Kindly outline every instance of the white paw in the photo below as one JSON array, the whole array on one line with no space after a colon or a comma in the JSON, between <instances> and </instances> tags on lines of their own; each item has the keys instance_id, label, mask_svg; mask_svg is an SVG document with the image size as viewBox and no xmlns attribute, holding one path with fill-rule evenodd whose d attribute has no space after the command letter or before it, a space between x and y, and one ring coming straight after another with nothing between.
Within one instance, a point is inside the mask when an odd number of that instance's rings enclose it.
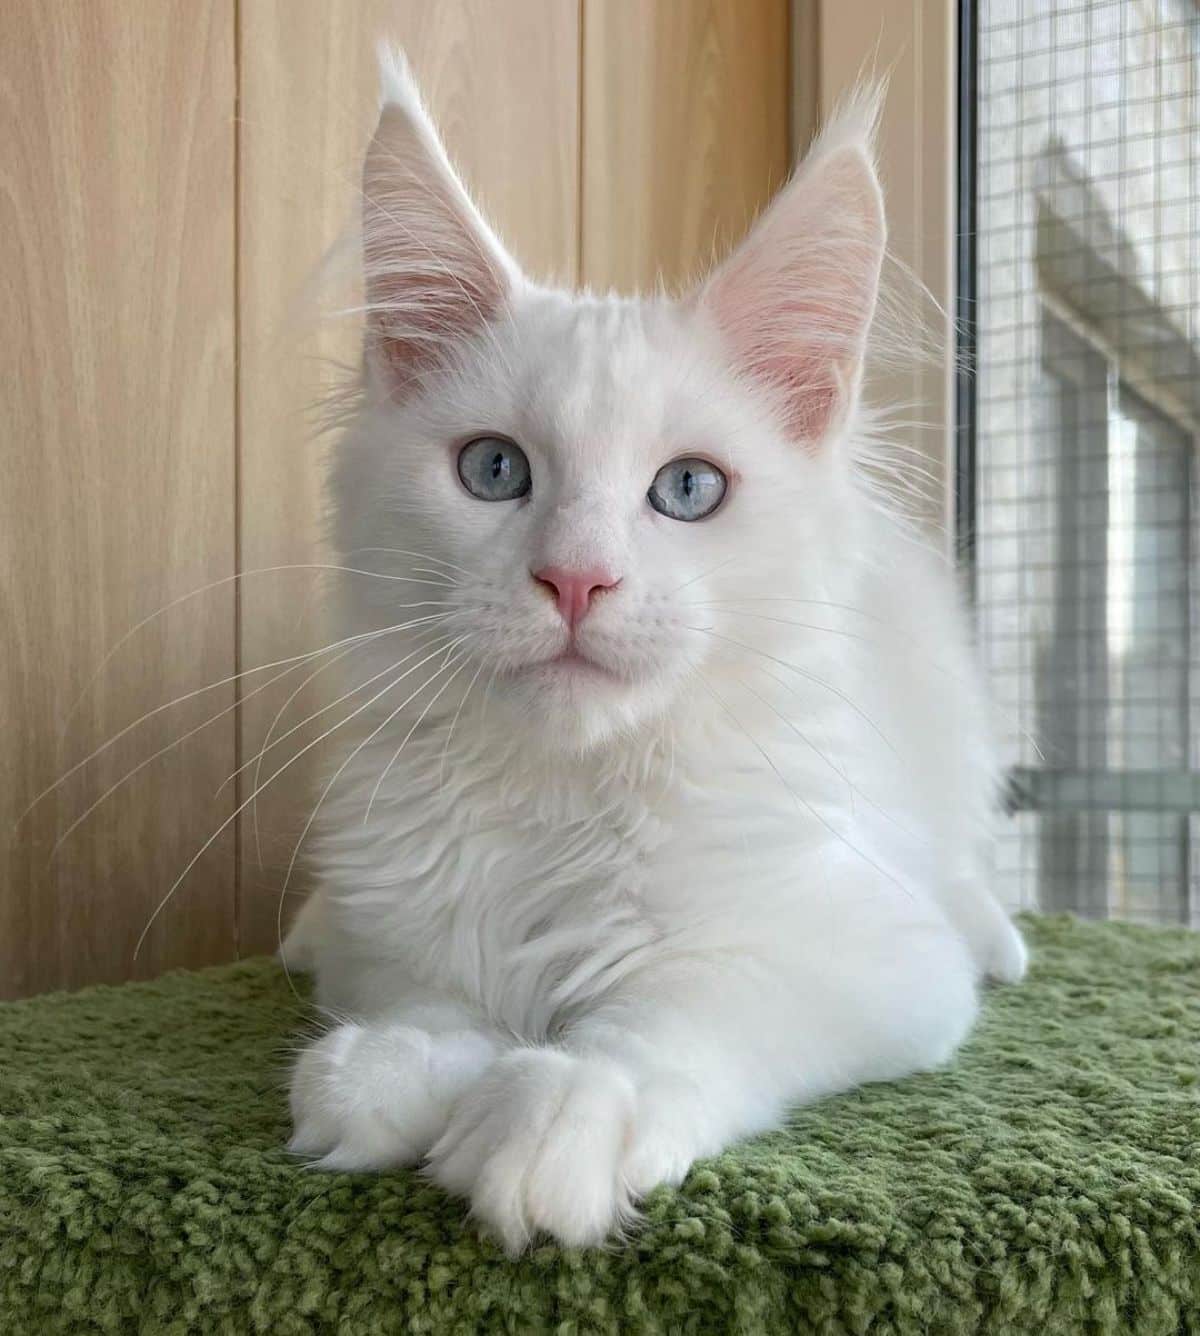
<instances>
[{"instance_id":1,"label":"white paw","mask_svg":"<svg viewBox=\"0 0 1200 1336\"><path fill-rule=\"evenodd\" d=\"M1013 923L1005 919L999 930L994 934L985 966L986 975L997 982L1012 983L1020 981L1025 975L1028 964L1028 950L1019 931Z\"/></svg>"},{"instance_id":2,"label":"white paw","mask_svg":"<svg viewBox=\"0 0 1200 1336\"><path fill-rule=\"evenodd\" d=\"M639 1088L637 1116L623 1164L623 1179L635 1199L643 1196L660 1184L677 1185L682 1182L695 1156L706 1151L698 1138L700 1133L698 1111L705 1107L703 1095L690 1080L670 1076L658 1076ZM716 1151L719 1143L713 1141L708 1148Z\"/></svg>"},{"instance_id":3,"label":"white paw","mask_svg":"<svg viewBox=\"0 0 1200 1336\"><path fill-rule=\"evenodd\" d=\"M292 1075L291 1099L294 1133L288 1148L295 1153L317 1157L318 1167L345 1170L376 1169L417 1163L446 1126L453 1098L492 1058L495 1048L485 1036L468 1030L437 1036L407 1025L367 1026L351 1023L337 1026L303 1053Z\"/></svg>"},{"instance_id":4,"label":"white paw","mask_svg":"<svg viewBox=\"0 0 1200 1336\"><path fill-rule=\"evenodd\" d=\"M450 1192L469 1198L473 1214L491 1229L511 1253L519 1252L540 1229L566 1245L597 1245L632 1212L632 1198L664 1178L673 1165L656 1174L649 1145L638 1161L636 1186L628 1177L630 1151L638 1146L638 1096L631 1077L607 1059L583 1058L548 1048L515 1051L498 1060L456 1106L448 1128L429 1153L429 1173Z\"/></svg>"}]
</instances>

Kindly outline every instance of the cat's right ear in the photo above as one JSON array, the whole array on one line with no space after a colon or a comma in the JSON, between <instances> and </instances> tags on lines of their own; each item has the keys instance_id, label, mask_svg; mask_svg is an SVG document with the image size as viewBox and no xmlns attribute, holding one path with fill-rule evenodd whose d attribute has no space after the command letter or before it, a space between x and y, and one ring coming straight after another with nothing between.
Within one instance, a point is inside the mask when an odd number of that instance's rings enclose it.
<instances>
[{"instance_id":1,"label":"cat's right ear","mask_svg":"<svg viewBox=\"0 0 1200 1336\"><path fill-rule=\"evenodd\" d=\"M775 398L786 432L813 449L849 418L857 401L867 336L876 305L886 234L882 197L873 162L872 138L882 99L882 87L869 87L854 97L824 131L801 166L760 217L744 241L702 286L699 305L711 315L737 367Z\"/></svg>"},{"instance_id":2,"label":"cat's right ear","mask_svg":"<svg viewBox=\"0 0 1200 1336\"><path fill-rule=\"evenodd\" d=\"M417 90L404 56L395 50L381 51L383 103L377 128L368 147L363 170L363 257L367 310L367 356L387 380L390 392L397 395L444 361L456 345L478 333L499 312L520 278L520 271L482 217L455 172Z\"/></svg>"}]
</instances>

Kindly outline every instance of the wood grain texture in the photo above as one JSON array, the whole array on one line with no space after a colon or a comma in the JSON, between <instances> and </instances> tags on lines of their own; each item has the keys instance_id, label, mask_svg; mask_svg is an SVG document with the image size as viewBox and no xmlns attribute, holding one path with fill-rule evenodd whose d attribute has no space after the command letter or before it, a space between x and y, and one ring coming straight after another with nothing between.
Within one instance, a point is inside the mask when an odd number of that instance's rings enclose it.
<instances>
[{"instance_id":1,"label":"wood grain texture","mask_svg":"<svg viewBox=\"0 0 1200 1336\"><path fill-rule=\"evenodd\" d=\"M820 119L820 0L790 0L790 149L793 162L806 150L819 127Z\"/></svg>"},{"instance_id":2,"label":"wood grain texture","mask_svg":"<svg viewBox=\"0 0 1200 1336\"><path fill-rule=\"evenodd\" d=\"M899 430L896 437L925 456L933 480L923 486L929 522L943 527L952 515L952 487L954 340L953 316L955 229L955 60L956 6L953 0L873 0L856 7L820 0L820 104L825 116L863 73L865 53L870 52L873 68L888 72L888 95L880 125L878 157L888 212L889 252L901 264L885 267L885 277L903 324L897 339L927 346L931 356L872 378L867 387L877 403L894 408L896 417L911 424ZM933 300L923 297L905 273L915 275Z\"/></svg>"},{"instance_id":3,"label":"wood grain texture","mask_svg":"<svg viewBox=\"0 0 1200 1336\"><path fill-rule=\"evenodd\" d=\"M357 356L358 321L322 319L323 309L356 305L357 253L353 245L361 156L378 110L377 42L388 39L406 49L451 154L480 203L517 258L534 274L574 281L578 260L578 8L566 0L399 0L254 0L241 6L239 263L240 549L242 570L320 560L320 451L313 441L312 407ZM244 821L241 842L241 943L243 951L271 949L277 944L279 898L286 867L315 796L313 777L324 759L339 756L333 738L287 771L260 803L261 845ZM296 573L246 577L241 592L241 662L246 668L326 643L321 607L342 577ZM253 757L292 685L290 679L242 705L242 757ZM321 703L315 694L296 699L287 720L298 720ZM301 731L272 755L278 767L296 745L317 734ZM321 256L349 236L333 263L321 267Z\"/></svg>"},{"instance_id":4,"label":"wood grain texture","mask_svg":"<svg viewBox=\"0 0 1200 1336\"><path fill-rule=\"evenodd\" d=\"M652 288L660 277L669 287L693 278L739 237L787 175L789 167L789 0L585 0L583 44L583 162L581 275L586 284L625 291Z\"/></svg>"},{"instance_id":5,"label":"wood grain texture","mask_svg":"<svg viewBox=\"0 0 1200 1336\"><path fill-rule=\"evenodd\" d=\"M263 808L263 870L244 820L215 841L152 929L135 966L133 946L164 891L250 788L221 784L255 750L296 677L252 696L271 673L249 676L238 698L228 684L153 716L40 805L14 835L13 823L27 803L78 759L146 711L195 688L324 643L323 586L311 572L253 574L264 567L320 561L320 457L312 409L357 356L357 319L328 320L328 307L357 303L355 246L330 247L353 232L361 154L377 110L376 43L387 38L406 48L456 163L515 256L537 277L631 288L692 273L741 231L788 170L787 0L160 0L149 6L110 0L8 0L0 49L0 307L9 315L8 372L0 386L0 699L0 996L126 978L274 946L281 875L312 801L312 771L295 765ZM225 710L181 748L144 765L46 862L55 839L111 785L170 741ZM233 577L147 625L89 682L108 649L136 622L192 589Z\"/></svg>"},{"instance_id":6,"label":"wood grain texture","mask_svg":"<svg viewBox=\"0 0 1200 1336\"><path fill-rule=\"evenodd\" d=\"M70 763L160 701L231 673L234 657L233 591L222 587L147 626L106 665L61 739L59 729L108 649L138 620L184 592L229 575L233 568L233 318L234 64L232 0L175 0L135 6L120 0L6 0L0 51L0 309L6 314L5 371L0 380L0 918L0 996L123 978L228 957L234 942L233 843L220 839L152 929L135 967L134 943L162 894L231 805L211 796L233 765L235 737L232 714L144 771L92 815L48 865L53 839L108 785L183 728L233 700L228 687L153 719L45 802L14 832L20 810Z\"/></svg>"}]
</instances>

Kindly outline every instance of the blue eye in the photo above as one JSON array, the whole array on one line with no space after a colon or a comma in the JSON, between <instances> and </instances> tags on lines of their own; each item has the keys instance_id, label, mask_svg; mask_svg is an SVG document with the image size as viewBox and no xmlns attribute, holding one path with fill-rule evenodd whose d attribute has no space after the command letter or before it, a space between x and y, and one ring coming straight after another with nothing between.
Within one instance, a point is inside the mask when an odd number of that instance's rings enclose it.
<instances>
[{"instance_id":1,"label":"blue eye","mask_svg":"<svg viewBox=\"0 0 1200 1336\"><path fill-rule=\"evenodd\" d=\"M683 521L694 521L705 517L717 509L725 495L728 485L726 476L714 465L705 460L697 458L685 458L668 463L657 473L646 496L654 510L670 518Z\"/></svg>"},{"instance_id":2,"label":"blue eye","mask_svg":"<svg viewBox=\"0 0 1200 1336\"><path fill-rule=\"evenodd\" d=\"M529 462L523 450L512 441L496 437L480 437L466 444L459 453L457 464L460 480L470 494L484 501L504 501L518 498L528 493L531 486L531 472Z\"/></svg>"}]
</instances>

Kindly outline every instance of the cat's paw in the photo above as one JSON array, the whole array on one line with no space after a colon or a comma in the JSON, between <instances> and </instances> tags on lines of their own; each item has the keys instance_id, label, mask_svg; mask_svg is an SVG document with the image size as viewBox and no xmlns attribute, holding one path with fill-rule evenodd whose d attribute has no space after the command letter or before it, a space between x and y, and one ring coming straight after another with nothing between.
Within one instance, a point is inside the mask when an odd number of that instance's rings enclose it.
<instances>
[{"instance_id":1,"label":"cat's paw","mask_svg":"<svg viewBox=\"0 0 1200 1336\"><path fill-rule=\"evenodd\" d=\"M607 1059L585 1058L549 1048L512 1051L496 1062L456 1106L447 1129L429 1154L429 1173L441 1186L470 1200L473 1214L498 1236L510 1253L520 1252L539 1230L568 1245L597 1245L632 1212L633 1197L674 1172L674 1164L656 1168L654 1147L641 1143L638 1134L638 1095L630 1075ZM642 1144L635 1186L628 1177L630 1151Z\"/></svg>"},{"instance_id":2,"label":"cat's paw","mask_svg":"<svg viewBox=\"0 0 1200 1336\"><path fill-rule=\"evenodd\" d=\"M637 1116L622 1167L624 1182L635 1199L645 1196L651 1189L664 1184L675 1186L682 1182L696 1155L719 1148L719 1141L703 1141L700 1111L705 1108L706 1102L700 1089L687 1078L660 1074L639 1087Z\"/></svg>"},{"instance_id":3,"label":"cat's paw","mask_svg":"<svg viewBox=\"0 0 1200 1336\"><path fill-rule=\"evenodd\" d=\"M317 1167L342 1170L378 1169L417 1163L446 1127L454 1097L493 1059L495 1049L488 1038L472 1031L433 1035L409 1025L374 1026L348 1023L335 1027L302 1054L293 1073L290 1098L294 1130L288 1149L316 1159Z\"/></svg>"},{"instance_id":4,"label":"cat's paw","mask_svg":"<svg viewBox=\"0 0 1200 1336\"><path fill-rule=\"evenodd\" d=\"M997 927L990 940L984 968L987 977L999 983L1017 983L1024 977L1028 966L1028 949L1019 931L1013 923L1006 918Z\"/></svg>"}]
</instances>

